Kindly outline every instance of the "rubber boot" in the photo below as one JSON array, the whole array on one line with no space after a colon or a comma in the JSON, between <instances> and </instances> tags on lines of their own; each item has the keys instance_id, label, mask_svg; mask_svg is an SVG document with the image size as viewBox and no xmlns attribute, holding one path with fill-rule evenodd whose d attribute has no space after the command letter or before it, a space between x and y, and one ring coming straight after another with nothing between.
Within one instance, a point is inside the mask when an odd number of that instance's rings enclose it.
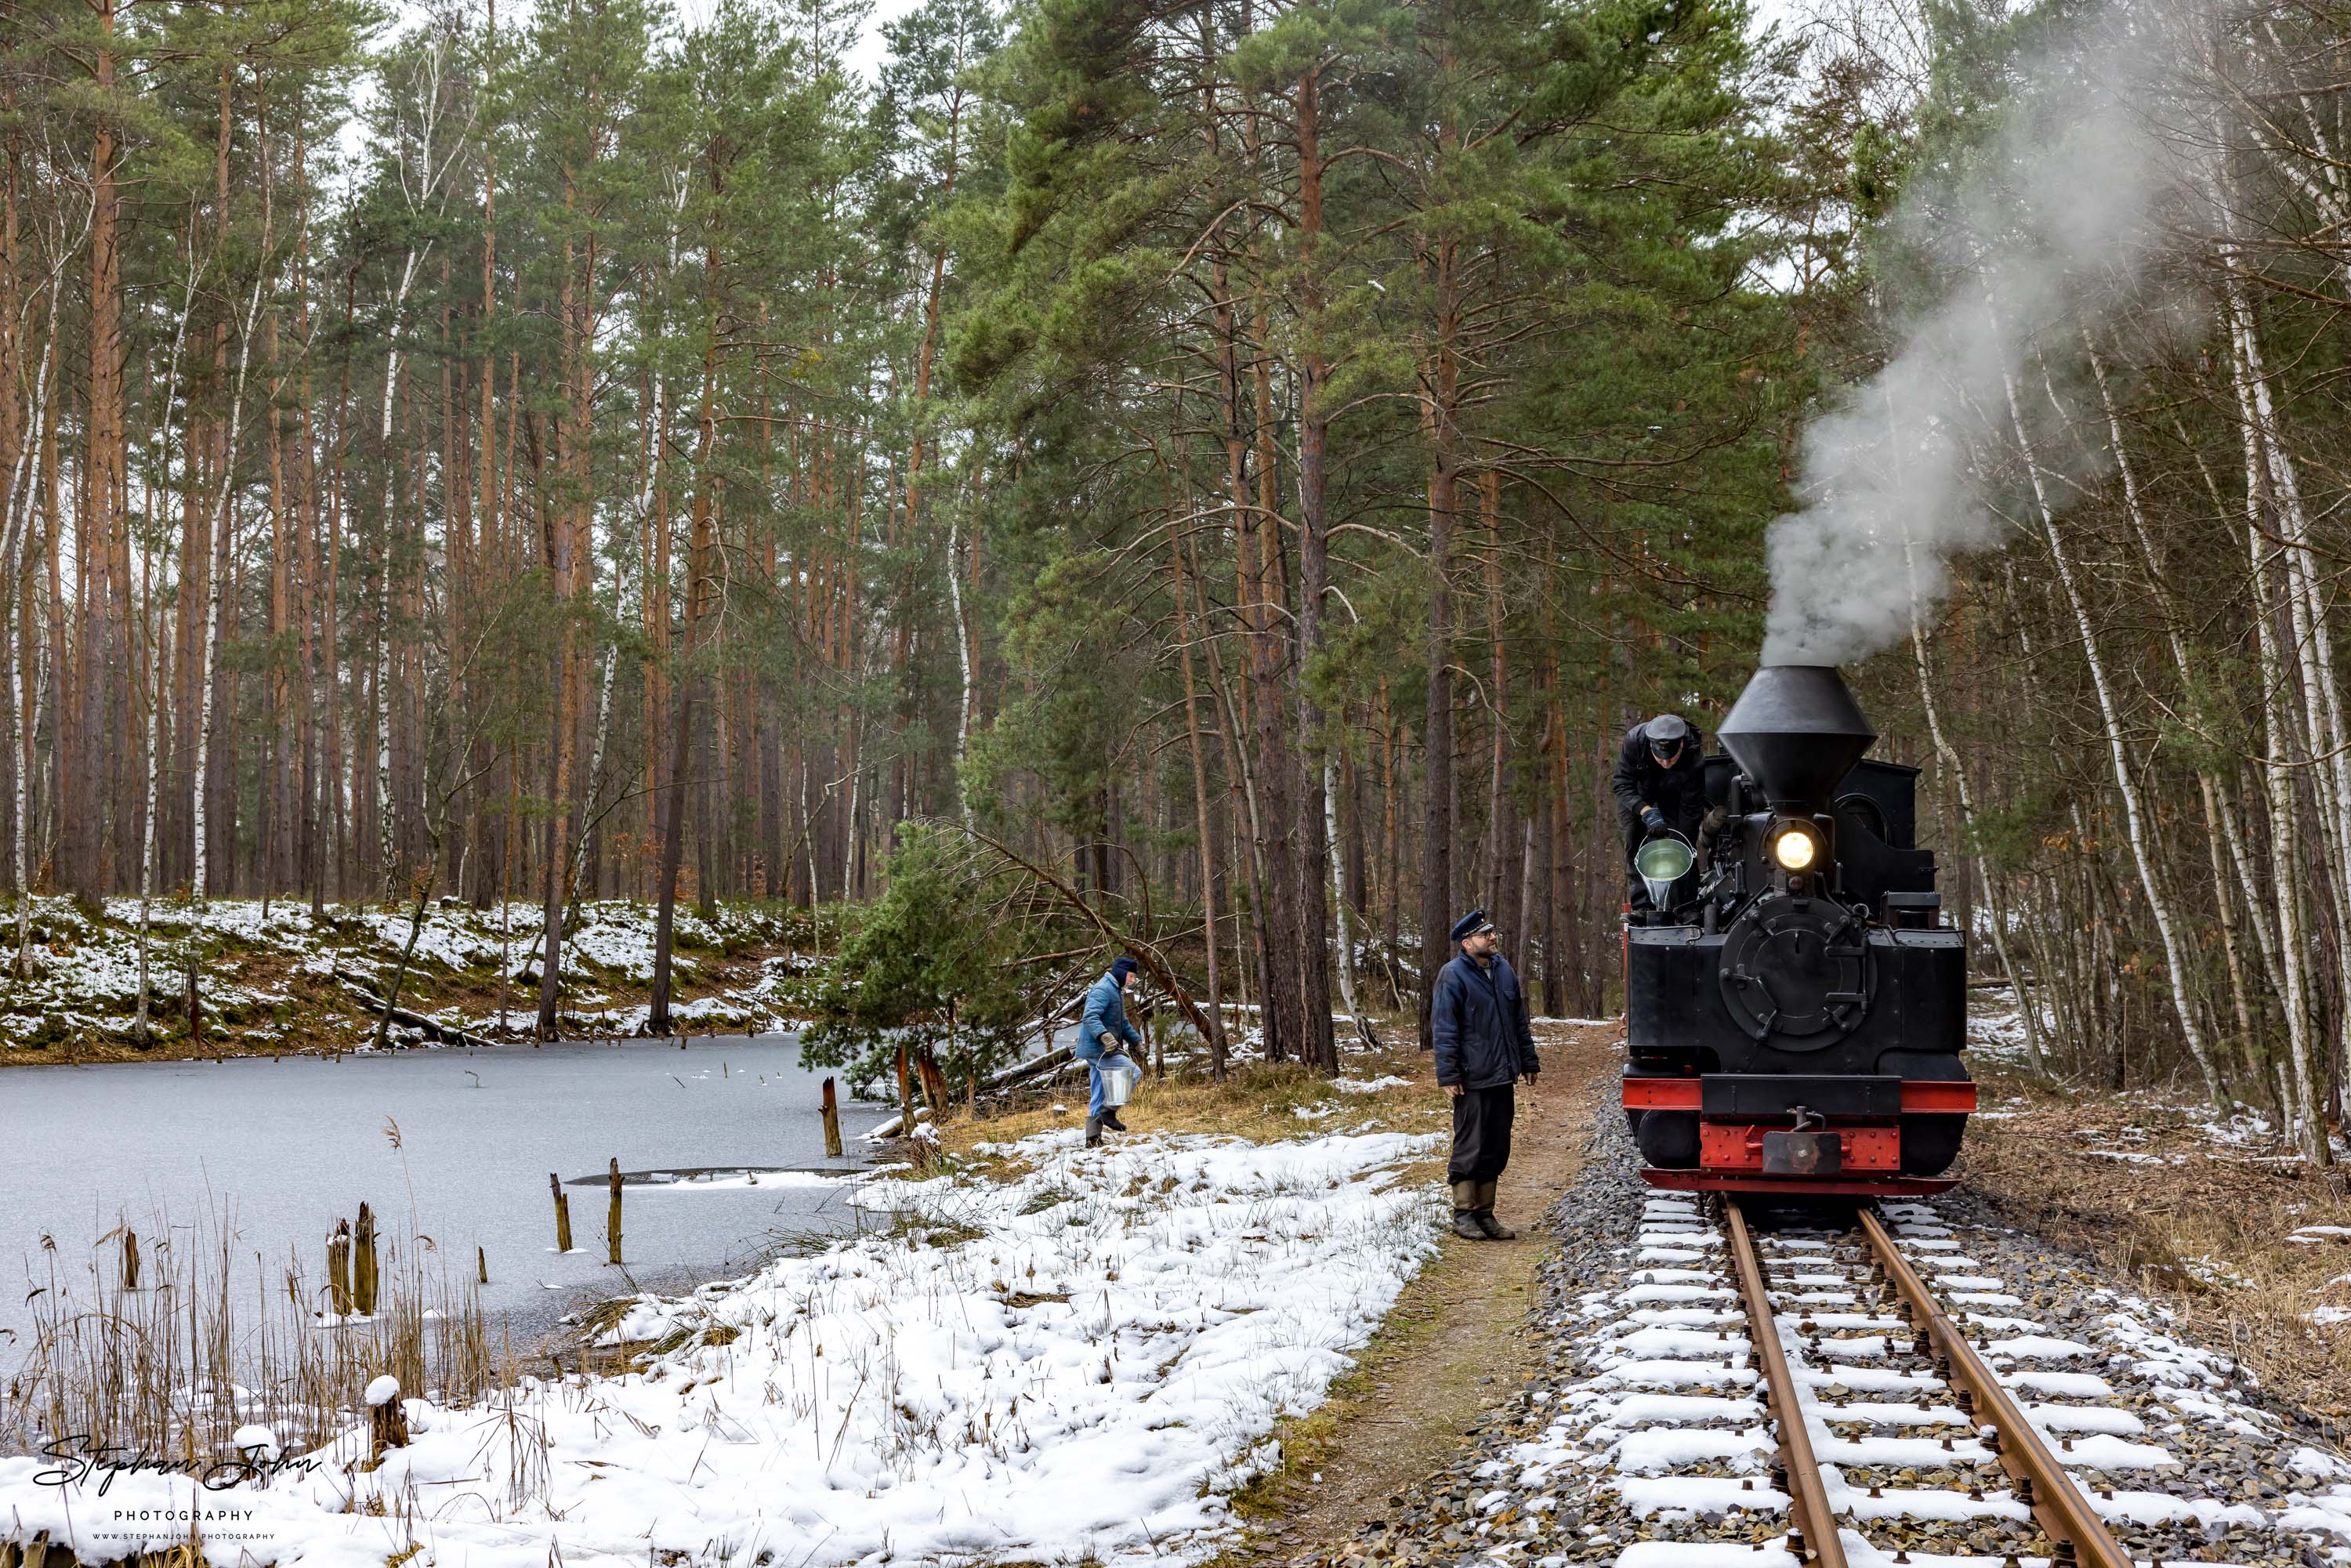
<instances>
[{"instance_id":1,"label":"rubber boot","mask_svg":"<svg viewBox=\"0 0 2351 1568\"><path fill-rule=\"evenodd\" d=\"M1116 1108L1106 1108L1100 1120L1102 1125L1109 1130L1123 1133L1129 1130L1119 1118Z\"/></svg>"},{"instance_id":2,"label":"rubber boot","mask_svg":"<svg viewBox=\"0 0 2351 1568\"><path fill-rule=\"evenodd\" d=\"M1085 1123L1084 1134L1084 1145L1091 1148L1101 1145L1102 1140L1102 1125L1100 1118L1089 1117Z\"/></svg>"},{"instance_id":3,"label":"rubber boot","mask_svg":"<svg viewBox=\"0 0 2351 1568\"><path fill-rule=\"evenodd\" d=\"M1452 1194L1454 1208L1452 1228L1456 1235L1467 1239L1479 1240L1488 1239L1487 1232L1478 1221L1474 1213L1480 1184L1464 1181L1452 1184Z\"/></svg>"},{"instance_id":4,"label":"rubber boot","mask_svg":"<svg viewBox=\"0 0 2351 1568\"><path fill-rule=\"evenodd\" d=\"M1498 1191L1498 1182L1477 1183L1476 1199L1471 1216L1483 1236L1490 1239L1515 1239L1518 1234L1515 1229L1499 1223L1493 1213Z\"/></svg>"}]
</instances>

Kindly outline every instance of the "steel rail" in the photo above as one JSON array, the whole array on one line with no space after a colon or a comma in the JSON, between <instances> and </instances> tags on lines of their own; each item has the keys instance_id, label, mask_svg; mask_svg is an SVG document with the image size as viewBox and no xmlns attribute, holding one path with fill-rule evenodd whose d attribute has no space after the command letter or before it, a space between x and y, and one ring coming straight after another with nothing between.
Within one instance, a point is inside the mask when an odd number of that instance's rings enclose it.
<instances>
[{"instance_id":1,"label":"steel rail","mask_svg":"<svg viewBox=\"0 0 2351 1568\"><path fill-rule=\"evenodd\" d=\"M1751 1338L1761 1364L1783 1458L1792 1515L1791 1549L1800 1563L1818 1563L1823 1568L1846 1568L1847 1561L1818 1461L1813 1453L1794 1379L1787 1361L1753 1243L1737 1197L1722 1194L1732 1257L1750 1320Z\"/></svg>"},{"instance_id":2,"label":"steel rail","mask_svg":"<svg viewBox=\"0 0 2351 1568\"><path fill-rule=\"evenodd\" d=\"M1937 1357L1938 1375L1971 1400L1970 1419L1988 1418L1999 1435L1995 1457L2016 1483L2016 1490L2055 1548L2052 1564L2076 1563L2099 1568L2135 1568L2133 1561L2107 1530L2084 1493L1954 1322L1939 1306L1921 1276L1899 1251L1876 1214L1865 1208L1859 1215L1860 1226L1880 1267L1907 1307L1915 1330Z\"/></svg>"}]
</instances>

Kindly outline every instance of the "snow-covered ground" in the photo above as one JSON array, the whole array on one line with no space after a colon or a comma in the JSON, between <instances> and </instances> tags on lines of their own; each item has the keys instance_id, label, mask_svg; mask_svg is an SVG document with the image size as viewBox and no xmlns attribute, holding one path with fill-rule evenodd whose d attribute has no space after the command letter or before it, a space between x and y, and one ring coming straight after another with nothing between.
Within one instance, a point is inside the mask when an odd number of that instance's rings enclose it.
<instances>
[{"instance_id":1,"label":"snow-covered ground","mask_svg":"<svg viewBox=\"0 0 2351 1568\"><path fill-rule=\"evenodd\" d=\"M413 927L406 910L335 908L316 918L301 901L214 900L204 905L159 899L151 909L150 988L160 1007L175 1007L191 957L201 966L201 996L214 1029L252 1045L286 1036L307 998L352 1003L338 975L377 988L386 985ZM33 974L24 981L0 974L0 1045L83 1037L128 1037L139 988L139 902L109 900L101 921L89 919L65 899L37 898L31 917ZM674 1009L695 1026L758 1023L789 1011L796 981L816 960L792 951L784 917L768 909L722 904L711 922L683 907L675 915L674 966L682 986L693 988L716 954L764 952L757 977ZM649 983L654 958L654 911L646 904L615 900L582 904L562 950L567 1018L598 1034L637 1032L648 1010L643 1004L616 1006L602 987ZM503 969L510 979L510 1008L527 1014L534 1006L540 932L534 909L479 911L445 900L429 908L416 933L409 974L413 981L459 977L494 986ZM410 1000L413 1009L440 1023L479 1034L496 1024L495 1006L433 1007ZM13 911L0 933L14 936Z\"/></svg>"},{"instance_id":2,"label":"snow-covered ground","mask_svg":"<svg viewBox=\"0 0 2351 1568\"><path fill-rule=\"evenodd\" d=\"M1091 1151L1060 1131L990 1150L1029 1166L1014 1180L884 1177L859 1188L856 1201L883 1224L871 1233L680 1299L640 1298L610 1337L654 1344L626 1375L525 1383L494 1407L453 1408L408 1398L413 1441L369 1469L364 1426L277 1473L209 1491L183 1474L70 1472L54 1458L0 1458L0 1539L47 1532L87 1562L186 1540L189 1509L217 1510L198 1528L219 1542L212 1560L380 1567L386 1560L496 1568L684 1561L785 1563L793 1568L890 1562L1197 1562L1234 1531L1228 1494L1280 1457L1269 1436L1278 1416L1313 1406L1434 1248L1436 1189L1396 1174L1437 1141L1392 1132L1258 1145L1193 1135L1144 1134Z\"/></svg>"}]
</instances>

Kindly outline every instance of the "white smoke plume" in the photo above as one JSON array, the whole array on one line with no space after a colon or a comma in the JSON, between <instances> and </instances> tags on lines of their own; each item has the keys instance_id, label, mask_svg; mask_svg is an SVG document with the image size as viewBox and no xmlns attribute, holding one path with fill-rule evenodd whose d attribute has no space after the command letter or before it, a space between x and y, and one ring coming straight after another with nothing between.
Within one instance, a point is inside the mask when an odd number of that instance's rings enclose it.
<instances>
[{"instance_id":1,"label":"white smoke plume","mask_svg":"<svg viewBox=\"0 0 2351 1568\"><path fill-rule=\"evenodd\" d=\"M1907 238L1935 255L1949 292L1909 325L1889 363L1808 426L1801 442L1797 511L1774 520L1765 540L1772 589L1762 654L1764 664L1841 664L1864 658L1908 636L1914 620L1929 626L1949 589L1952 559L1998 543L2005 524L1989 504L1975 454L2003 444L2008 426L2007 378L2039 392L2043 350L2058 369L2079 359L2082 328L2096 330L2158 260L2159 209L2183 188L2176 149L2146 118L2149 105L2179 101L2159 64L2181 36L2144 0L2126 0L2060 41L2022 74L1996 141L1961 182L1928 180L1907 192L1895 217ZM2074 460L2060 442L2036 443L2044 457ZM2030 419L2050 414L2046 394L2031 398Z\"/></svg>"}]
</instances>

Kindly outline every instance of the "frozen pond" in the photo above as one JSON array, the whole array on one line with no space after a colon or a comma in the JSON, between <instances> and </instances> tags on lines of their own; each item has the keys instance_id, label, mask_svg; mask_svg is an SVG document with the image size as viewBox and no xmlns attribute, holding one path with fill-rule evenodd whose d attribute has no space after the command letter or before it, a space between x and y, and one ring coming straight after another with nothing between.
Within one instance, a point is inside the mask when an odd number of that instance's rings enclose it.
<instances>
[{"instance_id":1,"label":"frozen pond","mask_svg":"<svg viewBox=\"0 0 2351 1568\"><path fill-rule=\"evenodd\" d=\"M384 1054L0 1069L0 1328L24 1330L26 1290L48 1274L42 1239L54 1238L60 1269L81 1273L98 1239L126 1217L148 1246L167 1214L179 1236L207 1208L230 1221L247 1268L256 1253L276 1286L292 1252L313 1282L324 1279L324 1237L367 1201L384 1237L430 1236L452 1280L470 1278L480 1246L491 1278L482 1295L493 1330L503 1314L519 1348L582 1299L670 1286L750 1268L779 1237L854 1225L845 1184L800 1176L674 1186L627 1186L622 1268L605 1263L606 1162L617 1156L624 1172L721 1167L827 1169L819 1105L822 1073L801 1067L794 1036L696 1038L686 1051L649 1041L409 1051ZM556 1254L549 1173L595 1185L569 1186L575 1252ZM843 1102L844 1137L854 1164L859 1133L887 1118L890 1108Z\"/></svg>"}]
</instances>

